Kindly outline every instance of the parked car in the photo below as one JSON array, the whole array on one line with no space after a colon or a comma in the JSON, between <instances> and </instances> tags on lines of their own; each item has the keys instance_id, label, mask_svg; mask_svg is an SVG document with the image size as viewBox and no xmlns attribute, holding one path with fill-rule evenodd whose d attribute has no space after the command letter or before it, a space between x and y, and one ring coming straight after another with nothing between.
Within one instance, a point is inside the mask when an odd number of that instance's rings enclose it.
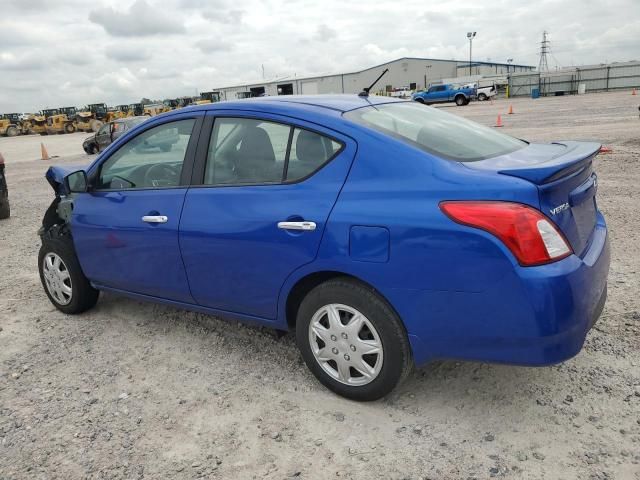
<instances>
[{"instance_id":1,"label":"parked car","mask_svg":"<svg viewBox=\"0 0 640 480\"><path fill-rule=\"evenodd\" d=\"M412 91L409 86L402 86L404 87L396 88L392 89L389 96L397 98L409 98L411 97L413 92Z\"/></svg>"},{"instance_id":2,"label":"parked car","mask_svg":"<svg viewBox=\"0 0 640 480\"><path fill-rule=\"evenodd\" d=\"M96 154L103 150L120 136L132 128L148 119L148 116L137 116L135 117L127 117L118 119L104 124L99 128L97 132L86 138L83 143L83 148L86 153L91 154Z\"/></svg>"},{"instance_id":3,"label":"parked car","mask_svg":"<svg viewBox=\"0 0 640 480\"><path fill-rule=\"evenodd\" d=\"M454 84L443 84L441 85L433 85L428 88L428 90L414 93L411 97L414 101L428 105L438 103L454 102L459 106L467 105L470 101L476 98L476 93L475 88L469 87L464 87Z\"/></svg>"},{"instance_id":4,"label":"parked car","mask_svg":"<svg viewBox=\"0 0 640 480\"><path fill-rule=\"evenodd\" d=\"M474 88L476 91L478 101L484 101L488 100L492 97L496 96L497 92L496 84L492 84L487 86L480 86L476 83L466 84L464 88Z\"/></svg>"},{"instance_id":5,"label":"parked car","mask_svg":"<svg viewBox=\"0 0 640 480\"><path fill-rule=\"evenodd\" d=\"M77 314L94 307L101 290L295 332L297 344L308 367L323 384L340 395L359 400L374 400L388 393L417 365L444 358L545 366L576 356L605 303L609 258L607 227L596 202L597 179L592 166L600 144L568 141L534 145L437 109L385 97L346 95L263 97L198 106L156 116L127 132L85 168L51 167L45 175L57 194L40 231L42 243L38 259L41 281L50 300L62 313ZM177 132L179 139L169 154L153 147L167 132Z\"/></svg>"},{"instance_id":6,"label":"parked car","mask_svg":"<svg viewBox=\"0 0 640 480\"><path fill-rule=\"evenodd\" d=\"M8 188L5 175L5 164L3 156L0 153L0 219L5 219L10 217L10 206L8 194Z\"/></svg>"}]
</instances>

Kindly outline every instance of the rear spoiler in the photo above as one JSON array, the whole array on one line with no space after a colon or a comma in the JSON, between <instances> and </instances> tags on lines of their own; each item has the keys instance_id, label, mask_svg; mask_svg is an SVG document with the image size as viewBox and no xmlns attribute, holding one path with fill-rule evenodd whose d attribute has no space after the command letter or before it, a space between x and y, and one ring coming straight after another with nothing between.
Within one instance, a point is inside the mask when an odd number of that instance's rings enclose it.
<instances>
[{"instance_id":1,"label":"rear spoiler","mask_svg":"<svg viewBox=\"0 0 640 480\"><path fill-rule=\"evenodd\" d=\"M564 141L562 142L553 142L552 145L559 145L567 148L562 153L544 162L539 163L535 165L524 165L514 168L507 168L498 171L500 173L525 179L539 185L550 183L580 170L590 163L599 152L601 145L597 143L585 142Z\"/></svg>"},{"instance_id":2,"label":"rear spoiler","mask_svg":"<svg viewBox=\"0 0 640 480\"><path fill-rule=\"evenodd\" d=\"M590 142L562 141L549 144L531 144L524 148L508 154L479 161L465 163L469 168L491 170L498 173L524 179L538 185L547 184L581 170L590 164L595 156L600 152L601 144Z\"/></svg>"}]
</instances>

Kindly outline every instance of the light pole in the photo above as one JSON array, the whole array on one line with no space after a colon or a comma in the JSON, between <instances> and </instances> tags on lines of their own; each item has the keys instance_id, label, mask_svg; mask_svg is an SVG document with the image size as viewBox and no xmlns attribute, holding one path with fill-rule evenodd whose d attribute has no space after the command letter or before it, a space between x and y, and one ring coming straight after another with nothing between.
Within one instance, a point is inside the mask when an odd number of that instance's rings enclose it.
<instances>
[{"instance_id":1,"label":"light pole","mask_svg":"<svg viewBox=\"0 0 640 480\"><path fill-rule=\"evenodd\" d=\"M472 44L473 38L475 38L477 32L467 32L467 38L469 39L470 45L469 65L469 74L471 77L472 73Z\"/></svg>"},{"instance_id":2,"label":"light pole","mask_svg":"<svg viewBox=\"0 0 640 480\"><path fill-rule=\"evenodd\" d=\"M509 74L510 70L510 66L513 61L513 58L507 58L508 72Z\"/></svg>"}]
</instances>

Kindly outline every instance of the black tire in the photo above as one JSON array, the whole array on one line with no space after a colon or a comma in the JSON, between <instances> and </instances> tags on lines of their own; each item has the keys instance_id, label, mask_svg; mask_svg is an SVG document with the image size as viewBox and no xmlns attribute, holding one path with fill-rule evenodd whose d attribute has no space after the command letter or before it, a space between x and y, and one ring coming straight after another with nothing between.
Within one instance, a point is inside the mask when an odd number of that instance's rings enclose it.
<instances>
[{"instance_id":1,"label":"black tire","mask_svg":"<svg viewBox=\"0 0 640 480\"><path fill-rule=\"evenodd\" d=\"M99 153L99 149L97 145L98 144L91 144L88 148L89 152L88 153L92 155Z\"/></svg>"},{"instance_id":2,"label":"black tire","mask_svg":"<svg viewBox=\"0 0 640 480\"><path fill-rule=\"evenodd\" d=\"M83 273L76 255L72 240L70 234L54 235L49 233L45 233L42 238L42 245L39 252L38 259L38 266L41 282L46 293L50 301L57 309L67 314L78 314L88 310L95 306L99 296L99 291L93 288L88 280ZM46 256L51 253L57 255L61 259L69 274L71 286L71 298L67 304L62 304L50 293L45 280L45 274L43 266Z\"/></svg>"},{"instance_id":3,"label":"black tire","mask_svg":"<svg viewBox=\"0 0 640 480\"><path fill-rule=\"evenodd\" d=\"M387 302L371 288L358 281L345 277L330 280L314 288L303 300L297 313L296 336L298 347L308 367L320 382L335 393L350 399L361 401L373 401L387 395L407 377L413 366L410 347L404 327L400 319ZM348 385L339 381L327 373L316 359L312 351L309 336L309 326L315 313L327 304L342 304L361 312L375 328L382 344L383 358L381 369L375 378L369 383L359 386Z\"/></svg>"},{"instance_id":4,"label":"black tire","mask_svg":"<svg viewBox=\"0 0 640 480\"><path fill-rule=\"evenodd\" d=\"M459 95L455 97L455 102L457 106L463 106L467 104L468 103L466 99L463 95Z\"/></svg>"},{"instance_id":5,"label":"black tire","mask_svg":"<svg viewBox=\"0 0 640 480\"><path fill-rule=\"evenodd\" d=\"M41 132L39 133L41 136L45 136L49 134L46 132Z\"/></svg>"},{"instance_id":6,"label":"black tire","mask_svg":"<svg viewBox=\"0 0 640 480\"><path fill-rule=\"evenodd\" d=\"M6 135L9 137L13 137L18 135L19 134L19 130L14 126L9 126L6 131Z\"/></svg>"},{"instance_id":7,"label":"black tire","mask_svg":"<svg viewBox=\"0 0 640 480\"><path fill-rule=\"evenodd\" d=\"M478 96L478 100L481 101L485 101L489 98L484 93L480 93Z\"/></svg>"},{"instance_id":8,"label":"black tire","mask_svg":"<svg viewBox=\"0 0 640 480\"><path fill-rule=\"evenodd\" d=\"M421 98L417 97L419 98L415 98L415 100L413 100L421 104L425 104L425 101Z\"/></svg>"},{"instance_id":9,"label":"black tire","mask_svg":"<svg viewBox=\"0 0 640 480\"><path fill-rule=\"evenodd\" d=\"M75 132L75 126L71 123L69 123L65 125L65 129L64 129L66 133L70 134Z\"/></svg>"},{"instance_id":10,"label":"black tire","mask_svg":"<svg viewBox=\"0 0 640 480\"><path fill-rule=\"evenodd\" d=\"M0 199L0 220L2 219L6 219L10 217L10 206L8 198L4 198L6 199Z\"/></svg>"}]
</instances>

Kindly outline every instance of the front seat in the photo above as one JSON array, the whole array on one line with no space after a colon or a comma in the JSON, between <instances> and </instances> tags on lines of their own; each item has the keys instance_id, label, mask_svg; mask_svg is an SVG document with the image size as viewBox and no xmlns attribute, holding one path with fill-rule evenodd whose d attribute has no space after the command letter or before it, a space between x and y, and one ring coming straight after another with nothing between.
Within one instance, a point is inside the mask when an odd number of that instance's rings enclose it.
<instances>
[{"instance_id":1,"label":"front seat","mask_svg":"<svg viewBox=\"0 0 640 480\"><path fill-rule=\"evenodd\" d=\"M261 183L267 181L276 181L281 179L282 173L278 174L275 163L275 153L269 136L265 130L256 126L252 126L245 132L239 149L237 155L236 169L239 181L243 183Z\"/></svg>"}]
</instances>

